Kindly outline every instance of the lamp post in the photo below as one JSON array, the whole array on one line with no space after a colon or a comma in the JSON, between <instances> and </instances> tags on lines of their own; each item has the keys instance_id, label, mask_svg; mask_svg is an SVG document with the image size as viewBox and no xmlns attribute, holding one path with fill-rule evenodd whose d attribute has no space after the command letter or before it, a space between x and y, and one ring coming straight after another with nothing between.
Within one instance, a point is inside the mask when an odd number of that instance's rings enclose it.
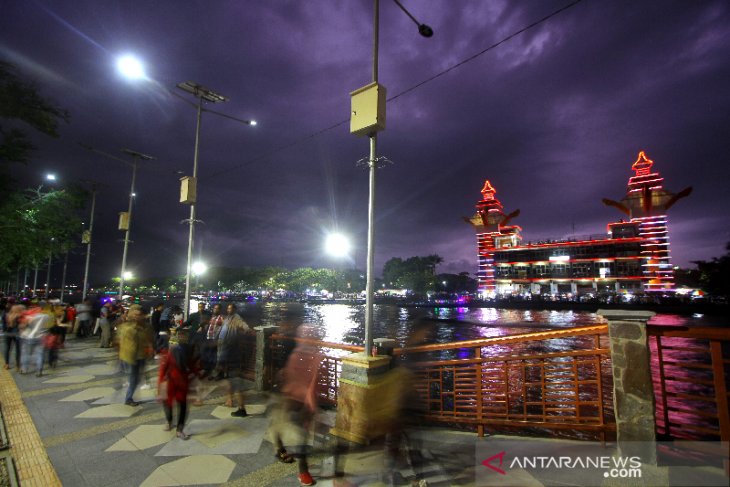
<instances>
[{"instance_id":1,"label":"lamp post","mask_svg":"<svg viewBox=\"0 0 730 487\"><path fill-rule=\"evenodd\" d=\"M199 153L200 131L202 116L203 108L203 103L222 103L229 99L193 81L188 81L177 84L178 88L191 94L198 99L197 107L193 168L192 177L181 177L181 203L190 204L189 231L187 255L185 293L183 312L184 320L188 319L190 303L192 260L194 242L194 235L196 219L197 187L197 178ZM250 125L257 125L254 120L242 120L213 111L213 113Z\"/></svg>"},{"instance_id":2,"label":"lamp post","mask_svg":"<svg viewBox=\"0 0 730 487\"><path fill-rule=\"evenodd\" d=\"M49 298L50 279L52 260L52 248L55 238L51 236L48 257L47 274L44 294L44 298L47 302Z\"/></svg>"},{"instance_id":3,"label":"lamp post","mask_svg":"<svg viewBox=\"0 0 730 487\"><path fill-rule=\"evenodd\" d=\"M94 222L96 198L99 183L92 181L84 181L91 184L92 198L91 204L89 228L83 234L82 239L82 243L87 243L84 275L83 281L82 302L86 300L88 288L88 279L90 263L92 239Z\"/></svg>"},{"instance_id":4,"label":"lamp post","mask_svg":"<svg viewBox=\"0 0 730 487\"><path fill-rule=\"evenodd\" d=\"M128 210L126 214L120 213L119 229L125 231L124 243L120 279L118 300L121 302L123 296L127 259L128 248L130 240L129 239L132 217L133 200L135 196L135 186L138 163L141 160L154 160L155 157L127 149L123 149L122 152L132 156L132 178L130 191L129 195Z\"/></svg>"},{"instance_id":5,"label":"lamp post","mask_svg":"<svg viewBox=\"0 0 730 487\"><path fill-rule=\"evenodd\" d=\"M371 353L373 341L372 333L373 327L374 280L375 196L377 159L377 132L385 129L385 87L378 83L379 16L379 0L374 0L373 42L372 59L372 83L351 93L352 99L351 133L368 136L370 149L368 161L369 175L368 221L366 279L366 301L364 346L366 356ZM420 24L403 6L398 0L393 0L416 24L420 33L424 38L433 36L433 30L425 24Z\"/></svg>"}]
</instances>

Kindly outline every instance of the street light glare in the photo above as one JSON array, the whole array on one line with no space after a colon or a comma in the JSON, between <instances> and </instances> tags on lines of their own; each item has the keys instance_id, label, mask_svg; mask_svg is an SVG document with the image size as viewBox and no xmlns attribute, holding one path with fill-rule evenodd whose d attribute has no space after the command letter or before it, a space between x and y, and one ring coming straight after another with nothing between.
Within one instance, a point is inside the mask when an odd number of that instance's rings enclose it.
<instances>
[{"instance_id":1,"label":"street light glare","mask_svg":"<svg viewBox=\"0 0 730 487\"><path fill-rule=\"evenodd\" d=\"M257 125L257 121L253 120L252 120L248 123L252 126L256 126Z\"/></svg>"},{"instance_id":2,"label":"street light glare","mask_svg":"<svg viewBox=\"0 0 730 487\"><path fill-rule=\"evenodd\" d=\"M327 253L335 257L344 257L349 254L351 246L348 238L342 234L334 233L328 235L325 242L325 249Z\"/></svg>"},{"instance_id":3,"label":"street light glare","mask_svg":"<svg viewBox=\"0 0 730 487\"><path fill-rule=\"evenodd\" d=\"M129 280L133 278L133 273L129 271L125 271L123 274L123 276L125 280Z\"/></svg>"},{"instance_id":4,"label":"street light glare","mask_svg":"<svg viewBox=\"0 0 730 487\"><path fill-rule=\"evenodd\" d=\"M117 68L121 74L130 79L142 79L146 78L143 65L137 58L131 55L124 55L117 60Z\"/></svg>"},{"instance_id":5,"label":"street light glare","mask_svg":"<svg viewBox=\"0 0 730 487\"><path fill-rule=\"evenodd\" d=\"M192 273L197 276L204 274L207 270L208 268L206 264L202 262L198 261L198 262L193 263L191 267Z\"/></svg>"},{"instance_id":6,"label":"street light glare","mask_svg":"<svg viewBox=\"0 0 730 487\"><path fill-rule=\"evenodd\" d=\"M56 181L56 177L55 174L47 174L46 177L47 180L50 181Z\"/></svg>"}]
</instances>

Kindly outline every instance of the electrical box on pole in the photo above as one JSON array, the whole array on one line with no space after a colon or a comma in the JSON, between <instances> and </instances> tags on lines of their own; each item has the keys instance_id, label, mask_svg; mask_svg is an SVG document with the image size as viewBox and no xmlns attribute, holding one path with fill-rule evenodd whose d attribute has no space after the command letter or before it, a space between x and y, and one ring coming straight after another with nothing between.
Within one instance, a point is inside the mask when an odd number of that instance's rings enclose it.
<instances>
[{"instance_id":1,"label":"electrical box on pole","mask_svg":"<svg viewBox=\"0 0 730 487\"><path fill-rule=\"evenodd\" d=\"M84 230L82 233L82 244L87 244L91 243L91 231L87 230Z\"/></svg>"},{"instance_id":2,"label":"electrical box on pole","mask_svg":"<svg viewBox=\"0 0 730 487\"><path fill-rule=\"evenodd\" d=\"M126 231L129 230L129 212L119 212L119 222L118 229L122 231Z\"/></svg>"},{"instance_id":3,"label":"electrical box on pole","mask_svg":"<svg viewBox=\"0 0 730 487\"><path fill-rule=\"evenodd\" d=\"M181 183L180 194L180 203L187 204L195 204L197 194L196 190L197 186L197 177L192 177L187 176L180 178Z\"/></svg>"},{"instance_id":4,"label":"electrical box on pole","mask_svg":"<svg viewBox=\"0 0 730 487\"><path fill-rule=\"evenodd\" d=\"M368 136L371 134L385 129L386 123L386 90L384 86L376 82L373 82L350 93L351 97L351 118L350 133L360 136Z\"/></svg>"}]
</instances>

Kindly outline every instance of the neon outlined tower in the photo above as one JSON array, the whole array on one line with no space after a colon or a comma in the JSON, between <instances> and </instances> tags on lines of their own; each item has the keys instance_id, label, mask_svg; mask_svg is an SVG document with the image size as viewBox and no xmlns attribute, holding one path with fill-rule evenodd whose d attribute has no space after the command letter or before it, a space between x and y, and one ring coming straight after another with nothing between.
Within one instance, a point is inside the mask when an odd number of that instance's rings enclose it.
<instances>
[{"instance_id":1,"label":"neon outlined tower","mask_svg":"<svg viewBox=\"0 0 730 487\"><path fill-rule=\"evenodd\" d=\"M642 258L643 286L645 292L669 292L674 290L674 275L670 257L667 210L678 200L689 195L693 189L689 187L676 194L664 190L662 186L663 180L659 173L652 171L653 160L648 159L644 151L640 151L636 161L631 165L636 174L629 178L626 196L620 202L604 199L605 204L618 208L629 216L631 222L638 225L640 235L644 240L642 244Z\"/></svg>"},{"instance_id":2,"label":"neon outlined tower","mask_svg":"<svg viewBox=\"0 0 730 487\"><path fill-rule=\"evenodd\" d=\"M494 297L497 290L494 263L494 254L496 249L513 247L518 245L521 240L520 232L521 228L515 225L508 226L509 221L519 215L520 209L506 215L503 211L503 207L500 201L495 198L496 191L492 186L489 180L486 180L481 191L483 197L476 205L477 213L470 218L464 218L466 222L471 224L475 229L477 238L479 267L477 273L479 294L483 297Z\"/></svg>"}]
</instances>

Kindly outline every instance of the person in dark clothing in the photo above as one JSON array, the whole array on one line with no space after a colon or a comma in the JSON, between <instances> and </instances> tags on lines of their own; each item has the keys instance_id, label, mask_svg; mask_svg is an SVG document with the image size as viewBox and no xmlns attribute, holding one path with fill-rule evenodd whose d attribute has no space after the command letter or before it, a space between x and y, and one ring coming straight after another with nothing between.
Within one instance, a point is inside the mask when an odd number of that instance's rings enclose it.
<instances>
[{"instance_id":1,"label":"person in dark clothing","mask_svg":"<svg viewBox=\"0 0 730 487\"><path fill-rule=\"evenodd\" d=\"M183 326L189 328L191 333L196 333L199 329L203 320L203 316L207 314L209 323L210 319L211 313L204 308L206 308L205 303L201 301L198 304L198 312L190 314L187 321L185 322Z\"/></svg>"},{"instance_id":2,"label":"person in dark clothing","mask_svg":"<svg viewBox=\"0 0 730 487\"><path fill-rule=\"evenodd\" d=\"M4 369L10 369L10 353L14 343L16 368L20 370L21 356L21 346L19 334L19 319L26 308L22 305L14 304L11 302L7 302L2 318L2 329L5 334L5 354L4 358L5 362Z\"/></svg>"},{"instance_id":3,"label":"person in dark clothing","mask_svg":"<svg viewBox=\"0 0 730 487\"><path fill-rule=\"evenodd\" d=\"M161 318L164 307L164 303L159 303L154 306L153 311L150 318L150 322L154 333L153 339L155 344L155 350L159 352L159 336L161 328Z\"/></svg>"}]
</instances>

